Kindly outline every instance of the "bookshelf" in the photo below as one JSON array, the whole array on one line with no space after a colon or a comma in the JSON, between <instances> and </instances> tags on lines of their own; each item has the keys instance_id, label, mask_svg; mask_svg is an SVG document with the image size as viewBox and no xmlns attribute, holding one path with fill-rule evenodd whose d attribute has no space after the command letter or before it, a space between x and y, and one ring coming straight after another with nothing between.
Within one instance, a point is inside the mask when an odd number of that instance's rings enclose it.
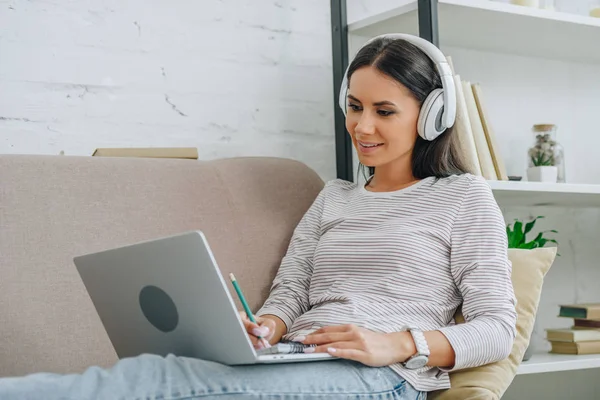
<instances>
[{"instance_id":1,"label":"bookshelf","mask_svg":"<svg viewBox=\"0 0 600 400\"><path fill-rule=\"evenodd\" d=\"M514 5L486 0L438 0L439 39L441 46L453 46L490 51L584 62L600 62L600 52L597 38L600 37L600 18L596 18ZM418 35L417 0L405 0L396 2L396 6L389 10L349 23L348 32L357 36L370 37L391 32L400 32Z\"/></svg>"},{"instance_id":2,"label":"bookshelf","mask_svg":"<svg viewBox=\"0 0 600 400\"><path fill-rule=\"evenodd\" d=\"M528 361L522 362L517 371L517 375L521 375L542 373L562 371L570 371L594 368L600 368L600 354L584 355L569 355L546 353L541 353L535 354Z\"/></svg>"},{"instance_id":3,"label":"bookshelf","mask_svg":"<svg viewBox=\"0 0 600 400\"><path fill-rule=\"evenodd\" d=\"M496 199L501 207L519 206L525 206L529 207L538 206L550 206L574 208L581 207L600 207L600 185L590 184L550 183L519 181L493 181L488 181Z\"/></svg>"}]
</instances>

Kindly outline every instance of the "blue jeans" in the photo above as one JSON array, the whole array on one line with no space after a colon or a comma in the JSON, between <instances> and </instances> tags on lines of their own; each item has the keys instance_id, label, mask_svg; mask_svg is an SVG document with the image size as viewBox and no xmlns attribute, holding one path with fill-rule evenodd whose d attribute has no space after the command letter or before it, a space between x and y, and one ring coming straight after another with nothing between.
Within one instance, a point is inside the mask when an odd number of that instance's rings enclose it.
<instances>
[{"instance_id":1,"label":"blue jeans","mask_svg":"<svg viewBox=\"0 0 600 400\"><path fill-rule=\"evenodd\" d=\"M0 378L0 400L28 400L32 399L57 400L85 400L92 399L129 400L256 399L324 399L328 400L349 399L399 399L426 400L426 393L415 390L411 385L388 368L374 368L346 360L322 361L315 362L241 366L228 366L213 362L170 355L166 357L145 354L134 358L122 359L109 369L91 367L81 374L60 375L47 373L37 373L22 377Z\"/></svg>"}]
</instances>

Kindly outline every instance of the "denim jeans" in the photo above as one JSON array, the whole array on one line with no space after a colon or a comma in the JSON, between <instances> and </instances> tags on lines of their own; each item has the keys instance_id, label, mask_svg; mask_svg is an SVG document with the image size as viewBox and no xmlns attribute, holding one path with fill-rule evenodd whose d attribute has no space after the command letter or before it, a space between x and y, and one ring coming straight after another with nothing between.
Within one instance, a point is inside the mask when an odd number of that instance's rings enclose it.
<instances>
[{"instance_id":1,"label":"denim jeans","mask_svg":"<svg viewBox=\"0 0 600 400\"><path fill-rule=\"evenodd\" d=\"M329 400L348 399L400 399L421 400L426 399L426 393L417 391L407 382L387 367L374 368L350 361L340 360L279 364L239 366L228 366L213 362L170 355L166 357L145 354L134 358L121 359L110 370L92 366L81 374L62 375L47 373L38 373L20 377L0 378L0 400L28 400L32 399L57 400L84 400L91 399L130 400L253 399L325 399Z\"/></svg>"}]
</instances>

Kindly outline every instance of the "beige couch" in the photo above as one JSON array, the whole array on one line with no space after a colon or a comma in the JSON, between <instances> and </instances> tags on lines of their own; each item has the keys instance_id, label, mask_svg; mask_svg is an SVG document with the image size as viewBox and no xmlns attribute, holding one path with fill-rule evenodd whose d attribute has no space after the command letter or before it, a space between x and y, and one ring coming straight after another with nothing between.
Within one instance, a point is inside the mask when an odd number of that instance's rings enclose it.
<instances>
[{"instance_id":1,"label":"beige couch","mask_svg":"<svg viewBox=\"0 0 600 400\"><path fill-rule=\"evenodd\" d=\"M212 161L51 156L18 156L2 155L0 163L0 376L21 375L39 371L66 373L81 371L92 365L108 367L118 359L72 262L73 256L196 229L204 230L223 271L234 272L245 288L250 305L255 311L268 293L269 285L287 248L291 232L324 184L318 175L303 164L294 161L274 158L243 158ZM485 386L485 382L469 382L469 398L495 398Z\"/></svg>"}]
</instances>

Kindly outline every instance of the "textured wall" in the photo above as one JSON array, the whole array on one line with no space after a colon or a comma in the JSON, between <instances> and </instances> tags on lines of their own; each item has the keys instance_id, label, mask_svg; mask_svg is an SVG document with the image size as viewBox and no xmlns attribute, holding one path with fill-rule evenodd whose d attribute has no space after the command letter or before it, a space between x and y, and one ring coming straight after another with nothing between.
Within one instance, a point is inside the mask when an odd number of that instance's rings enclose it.
<instances>
[{"instance_id":1,"label":"textured wall","mask_svg":"<svg viewBox=\"0 0 600 400\"><path fill-rule=\"evenodd\" d=\"M333 121L330 18L329 2L317 0L269 1L206 0L150 1L134 0L126 1L110 0L84 1L0 0L0 153L20 153L88 155L98 146L196 146L202 159L221 157L255 155L290 157L307 163L326 179L335 178L334 125Z\"/></svg>"}]
</instances>

